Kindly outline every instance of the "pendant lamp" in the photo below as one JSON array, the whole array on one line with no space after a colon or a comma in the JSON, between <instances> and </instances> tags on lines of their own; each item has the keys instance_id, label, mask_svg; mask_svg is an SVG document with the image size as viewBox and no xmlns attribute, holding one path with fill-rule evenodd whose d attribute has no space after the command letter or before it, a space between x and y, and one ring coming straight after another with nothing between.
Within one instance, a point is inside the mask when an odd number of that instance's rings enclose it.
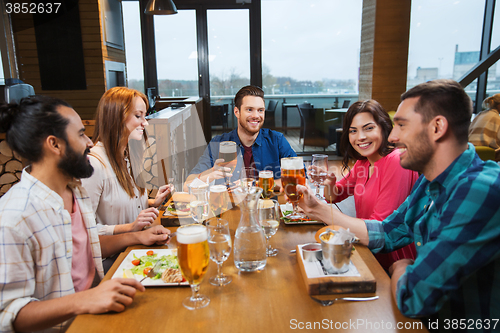
<instances>
[{"instance_id":1,"label":"pendant lamp","mask_svg":"<svg viewBox=\"0 0 500 333\"><path fill-rule=\"evenodd\" d=\"M145 14L154 15L166 15L177 14L177 9L175 5L172 0L149 0L149 1L146 6L145 13Z\"/></svg>"}]
</instances>

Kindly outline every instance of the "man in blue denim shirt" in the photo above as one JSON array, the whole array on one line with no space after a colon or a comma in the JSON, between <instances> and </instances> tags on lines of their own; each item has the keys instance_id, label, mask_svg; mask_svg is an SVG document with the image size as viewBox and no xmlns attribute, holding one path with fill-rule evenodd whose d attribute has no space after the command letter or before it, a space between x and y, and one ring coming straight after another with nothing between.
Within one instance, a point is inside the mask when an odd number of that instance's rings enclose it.
<instances>
[{"instance_id":1,"label":"man in blue denim shirt","mask_svg":"<svg viewBox=\"0 0 500 333\"><path fill-rule=\"evenodd\" d=\"M500 167L493 161L484 162L479 159L472 144L467 142L472 107L470 99L458 83L450 80L435 80L418 85L402 95L402 101L394 118L395 126L388 139L401 149L400 163L405 168L417 171L422 174L406 201L392 214L383 221L363 220L348 217L337 211L333 212L322 204L315 200L313 194L303 187L299 188L304 194L305 199L299 204L309 216L350 229L374 252L389 251L402 247L414 241L417 249L417 257L415 261L408 259L399 260L390 268L392 293L401 313L410 317L428 317L423 322L433 329L444 331L472 330L476 332L500 332Z\"/></svg>"},{"instance_id":2,"label":"man in blue denim shirt","mask_svg":"<svg viewBox=\"0 0 500 333\"><path fill-rule=\"evenodd\" d=\"M280 179L280 159L284 157L292 157L296 154L282 133L262 128L265 116L264 92L257 86L245 86L239 90L235 97L235 104L234 113L238 121L238 129L214 137L209 144L186 180L186 184L191 183L197 177L206 183L227 177L233 181L240 178L239 171L244 167L253 167L259 171L264 170L273 170L275 179ZM219 159L219 144L223 141L234 141L239 148L237 163L234 174L229 173L231 169L222 167L218 164L225 161Z\"/></svg>"}]
</instances>

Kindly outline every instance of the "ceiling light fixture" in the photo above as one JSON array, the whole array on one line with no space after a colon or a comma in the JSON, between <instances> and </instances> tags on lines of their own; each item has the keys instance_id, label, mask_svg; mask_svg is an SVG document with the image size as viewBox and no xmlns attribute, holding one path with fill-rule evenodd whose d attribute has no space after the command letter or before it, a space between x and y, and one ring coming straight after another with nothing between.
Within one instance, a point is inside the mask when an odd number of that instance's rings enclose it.
<instances>
[{"instance_id":1,"label":"ceiling light fixture","mask_svg":"<svg viewBox=\"0 0 500 333\"><path fill-rule=\"evenodd\" d=\"M154 15L166 15L177 14L177 9L175 5L172 0L149 0L148 4L146 5L145 14Z\"/></svg>"}]
</instances>

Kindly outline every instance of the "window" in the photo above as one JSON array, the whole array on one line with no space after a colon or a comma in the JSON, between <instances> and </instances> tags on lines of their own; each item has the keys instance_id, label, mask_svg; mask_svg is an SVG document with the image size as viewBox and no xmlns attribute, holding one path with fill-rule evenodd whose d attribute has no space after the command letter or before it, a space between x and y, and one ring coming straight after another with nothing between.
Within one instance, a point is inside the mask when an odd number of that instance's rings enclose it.
<instances>
[{"instance_id":1,"label":"window","mask_svg":"<svg viewBox=\"0 0 500 333\"><path fill-rule=\"evenodd\" d=\"M211 96L228 96L231 101L237 91L242 87L250 84L250 56L249 33L249 10L242 9L242 10L207 10L208 30L209 64L210 80L210 88ZM212 101L217 101L219 98L212 98Z\"/></svg>"},{"instance_id":2,"label":"window","mask_svg":"<svg viewBox=\"0 0 500 333\"><path fill-rule=\"evenodd\" d=\"M142 47L139 2L137 1L122 1L122 8L124 24L125 45L126 59L126 68L128 83L128 87L141 91L144 91L144 75L143 66Z\"/></svg>"},{"instance_id":3,"label":"window","mask_svg":"<svg viewBox=\"0 0 500 333\"><path fill-rule=\"evenodd\" d=\"M361 33L362 1L322 0L307 1L291 0L287 1L271 0L262 0L262 48L263 70L263 88L267 94L333 94L358 93L359 54Z\"/></svg>"},{"instance_id":4,"label":"window","mask_svg":"<svg viewBox=\"0 0 500 333\"><path fill-rule=\"evenodd\" d=\"M154 21L158 83L159 95L163 97L192 96L198 96L198 74L197 51L196 18L195 10L179 10L177 15L154 15Z\"/></svg>"},{"instance_id":5,"label":"window","mask_svg":"<svg viewBox=\"0 0 500 333\"><path fill-rule=\"evenodd\" d=\"M482 32L485 5L484 1L470 0L444 0L440 1L428 0L412 0L410 34L407 89L426 81L441 78L458 80L479 61L479 54ZM465 88L474 100L476 89L475 81ZM443 13L448 19L443 19Z\"/></svg>"}]
</instances>

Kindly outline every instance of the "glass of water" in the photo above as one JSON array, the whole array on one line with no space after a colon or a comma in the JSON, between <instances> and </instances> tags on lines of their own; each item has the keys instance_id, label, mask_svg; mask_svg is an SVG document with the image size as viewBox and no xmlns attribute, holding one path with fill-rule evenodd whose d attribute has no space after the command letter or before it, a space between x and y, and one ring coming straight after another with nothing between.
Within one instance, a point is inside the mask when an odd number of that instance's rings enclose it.
<instances>
[{"instance_id":1,"label":"glass of water","mask_svg":"<svg viewBox=\"0 0 500 333\"><path fill-rule=\"evenodd\" d=\"M202 187L198 187L190 188L190 209L191 215L195 222L199 223L203 223L208 217L209 202L208 201L208 186L204 186Z\"/></svg>"},{"instance_id":2,"label":"glass of water","mask_svg":"<svg viewBox=\"0 0 500 333\"><path fill-rule=\"evenodd\" d=\"M278 202L275 200L267 199L263 200L261 199L258 204L258 208L259 222L263 229L266 240L266 254L268 257L277 255L279 249L272 248L270 243L270 239L277 231L279 227L278 208Z\"/></svg>"},{"instance_id":3,"label":"glass of water","mask_svg":"<svg viewBox=\"0 0 500 333\"><path fill-rule=\"evenodd\" d=\"M222 263L227 260L231 252L232 244L229 229L228 221L218 218L214 218L207 221L206 225L208 229L208 242L210 250L210 259L217 264L217 275L208 279L212 285L223 286L228 284L232 281L232 277L222 274Z\"/></svg>"}]
</instances>

